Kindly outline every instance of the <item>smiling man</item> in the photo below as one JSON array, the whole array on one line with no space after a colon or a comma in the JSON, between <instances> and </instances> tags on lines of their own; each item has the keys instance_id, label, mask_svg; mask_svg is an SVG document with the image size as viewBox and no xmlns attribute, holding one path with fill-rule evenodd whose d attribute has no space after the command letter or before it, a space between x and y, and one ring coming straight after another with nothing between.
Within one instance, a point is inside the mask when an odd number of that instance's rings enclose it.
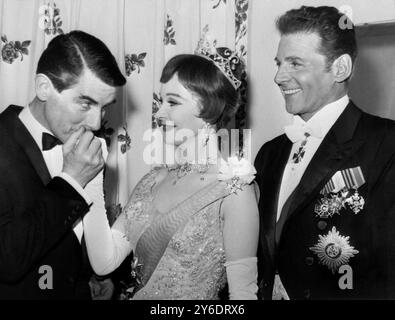
<instances>
[{"instance_id":1,"label":"smiling man","mask_svg":"<svg viewBox=\"0 0 395 320\"><path fill-rule=\"evenodd\" d=\"M104 210L103 181L102 169L104 165L106 150L103 140L95 137L93 132L100 128L105 109L114 103L117 87L123 86L126 81L121 73L113 56L102 41L82 31L75 31L55 37L44 51L39 60L35 82L36 97L25 107L9 106L0 116L0 299L90 299L88 282L91 274L85 258L85 246L83 238L83 219L95 210Z\"/></svg>"},{"instance_id":2,"label":"smiling man","mask_svg":"<svg viewBox=\"0 0 395 320\"><path fill-rule=\"evenodd\" d=\"M275 59L278 69L274 79L283 95L287 112L294 115L293 124L285 127L284 134L266 143L256 157L257 180L260 188L260 280L260 289L265 299L320 299L395 298L395 239L392 231L395 227L395 122L363 113L348 97L348 84L351 78L357 53L354 28L342 27L343 16L335 7L303 7L288 11L276 21L281 37Z\"/></svg>"},{"instance_id":3,"label":"smiling man","mask_svg":"<svg viewBox=\"0 0 395 320\"><path fill-rule=\"evenodd\" d=\"M328 104L338 100L347 94L347 80L351 72L352 61L351 54L356 55L355 48L350 44L350 52L339 57L335 63L333 69L327 67L329 58L324 55L321 51L321 37L316 33L297 33L289 34L287 33L282 36L275 61L278 67L278 71L274 80L281 90L285 100L287 112L295 115L299 115L304 121L308 121L312 116Z\"/></svg>"}]
</instances>

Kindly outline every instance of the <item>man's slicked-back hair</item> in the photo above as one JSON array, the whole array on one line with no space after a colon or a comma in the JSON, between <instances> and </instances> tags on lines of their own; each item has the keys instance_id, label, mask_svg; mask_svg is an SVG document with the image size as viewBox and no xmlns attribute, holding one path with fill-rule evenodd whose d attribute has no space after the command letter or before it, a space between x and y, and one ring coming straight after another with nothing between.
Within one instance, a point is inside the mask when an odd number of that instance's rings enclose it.
<instances>
[{"instance_id":1,"label":"man's slicked-back hair","mask_svg":"<svg viewBox=\"0 0 395 320\"><path fill-rule=\"evenodd\" d=\"M321 46L319 50L327 59L327 66L330 67L334 60L343 54L350 54L354 65L357 54L357 46L354 27L353 23L345 25L344 20L344 16L336 7L323 6L317 7L303 6L298 9L290 10L276 20L276 25L281 34L284 35L299 33L316 33L321 39ZM346 18L350 21L348 17Z\"/></svg>"},{"instance_id":2,"label":"man's slicked-back hair","mask_svg":"<svg viewBox=\"0 0 395 320\"><path fill-rule=\"evenodd\" d=\"M39 60L36 73L45 74L52 82L55 88L60 92L76 84L85 67L89 69L94 74L102 81L108 85L115 87L122 86L126 83L126 79L122 74L113 55L107 47L102 41L95 37L82 31L72 31L71 33L59 35L50 41L47 47L42 54Z\"/></svg>"}]
</instances>

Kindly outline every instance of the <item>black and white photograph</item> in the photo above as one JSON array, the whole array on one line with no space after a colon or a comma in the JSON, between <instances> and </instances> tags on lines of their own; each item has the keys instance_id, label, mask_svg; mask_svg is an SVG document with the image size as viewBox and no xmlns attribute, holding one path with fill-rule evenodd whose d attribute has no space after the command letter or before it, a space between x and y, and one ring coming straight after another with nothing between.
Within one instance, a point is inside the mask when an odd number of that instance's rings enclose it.
<instances>
[{"instance_id":1,"label":"black and white photograph","mask_svg":"<svg viewBox=\"0 0 395 320\"><path fill-rule=\"evenodd\" d=\"M268 300L394 300L395 292L395 0L0 0L0 300L82 300L145 300L143 318L167 316L184 319L190 315L246 316L264 307ZM136 312L143 305L125 301Z\"/></svg>"}]
</instances>

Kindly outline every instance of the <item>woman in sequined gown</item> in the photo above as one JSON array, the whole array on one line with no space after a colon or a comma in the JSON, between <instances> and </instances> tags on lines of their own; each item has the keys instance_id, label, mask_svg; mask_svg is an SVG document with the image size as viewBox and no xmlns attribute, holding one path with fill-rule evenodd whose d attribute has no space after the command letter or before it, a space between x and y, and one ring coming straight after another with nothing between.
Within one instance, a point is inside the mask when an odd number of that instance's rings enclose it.
<instances>
[{"instance_id":1,"label":"woman in sequined gown","mask_svg":"<svg viewBox=\"0 0 395 320\"><path fill-rule=\"evenodd\" d=\"M218 299L218 294L228 282L230 299L256 299L257 285L257 264L256 257L259 221L256 194L251 180L234 180L232 175L219 175L221 153L216 151L214 158L198 159L209 141L216 140L215 131L225 125L236 112L238 105L238 68L242 68L242 63L237 61L231 75L207 58L197 55L177 55L166 64L161 77L161 89L162 105L156 116L166 129L166 144L176 146L176 158L178 165L155 168L143 177L134 189L126 206L110 229L106 216L91 215L84 220L84 231L89 257L94 271L102 276L115 270L133 250L132 274L134 282L126 298L145 299ZM238 173L253 177L254 167L241 166ZM198 152L187 152L196 143ZM171 141L169 132L175 133L175 140ZM203 131L204 139L199 138Z\"/></svg>"}]
</instances>

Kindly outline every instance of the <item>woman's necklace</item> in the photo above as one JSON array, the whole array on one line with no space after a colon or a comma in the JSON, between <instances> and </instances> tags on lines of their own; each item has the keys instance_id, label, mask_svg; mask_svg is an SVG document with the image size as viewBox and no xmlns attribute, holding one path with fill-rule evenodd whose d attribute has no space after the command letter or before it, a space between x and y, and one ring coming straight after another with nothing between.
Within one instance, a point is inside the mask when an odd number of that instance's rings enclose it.
<instances>
[{"instance_id":1,"label":"woman's necklace","mask_svg":"<svg viewBox=\"0 0 395 320\"><path fill-rule=\"evenodd\" d=\"M201 181L204 181L205 178L204 175L208 170L210 166L208 163L204 164L192 164L188 162L185 162L185 163L181 165L167 166L168 172L175 172L175 180L173 181L173 185L177 184L178 181L185 176L195 172L199 173L201 175L200 178Z\"/></svg>"},{"instance_id":2,"label":"woman's necklace","mask_svg":"<svg viewBox=\"0 0 395 320\"><path fill-rule=\"evenodd\" d=\"M194 148L195 139L188 140L182 145L180 145L176 151L176 154L178 151L178 164L169 166L170 165L166 165L168 172L175 172L175 180L173 181L173 185L177 184L180 179L192 173L196 172L200 174L200 181L206 180L204 174L209 170L210 164L210 156L208 152L207 145L211 135L216 136L215 132L207 123L204 128L204 132L205 137L203 143L199 148L198 155L205 155L198 160L198 164L194 163L195 161L188 159L188 156L183 156L184 151L188 151L188 147ZM204 149L207 152L203 152Z\"/></svg>"}]
</instances>

